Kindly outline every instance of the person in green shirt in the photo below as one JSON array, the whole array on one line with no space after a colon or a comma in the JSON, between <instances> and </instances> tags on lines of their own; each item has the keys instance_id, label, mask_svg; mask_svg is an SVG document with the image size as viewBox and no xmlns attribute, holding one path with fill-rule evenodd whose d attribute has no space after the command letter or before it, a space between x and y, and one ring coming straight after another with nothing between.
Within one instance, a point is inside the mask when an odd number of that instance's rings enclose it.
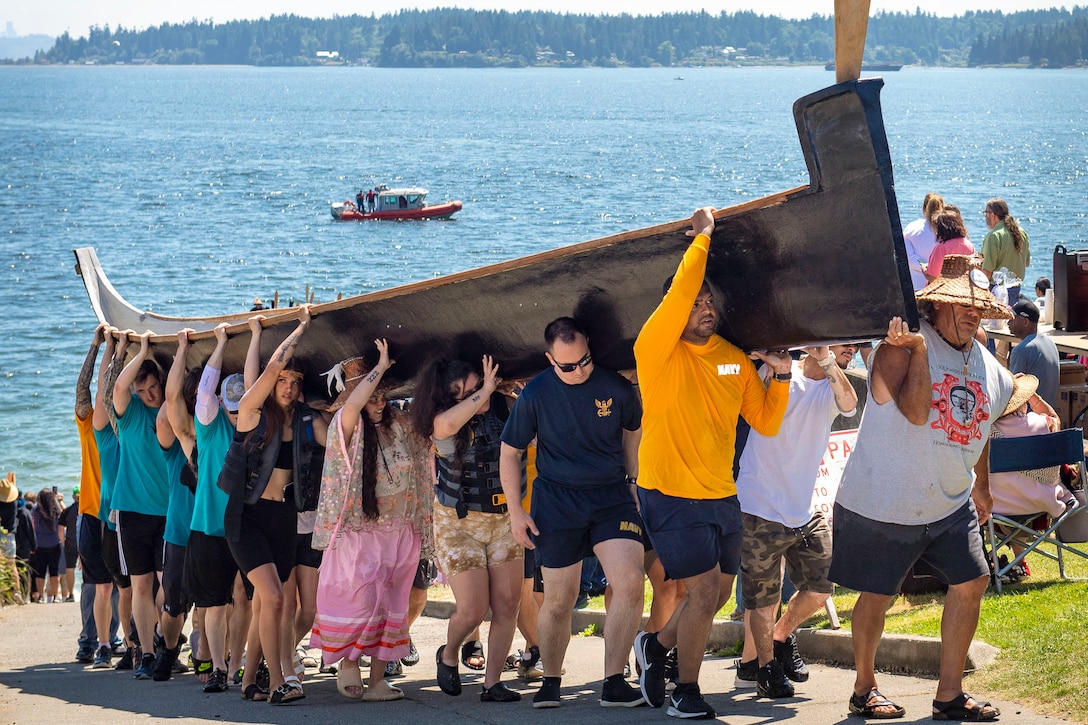
<instances>
[{"instance_id":1,"label":"person in green shirt","mask_svg":"<svg viewBox=\"0 0 1088 725\"><path fill-rule=\"evenodd\" d=\"M989 230L982 243L981 250L984 259L983 268L992 279L994 271L1004 268L1023 281L1026 272L1026 268L1030 263L1030 255L1028 235L1009 212L1008 204L1003 199L995 198L987 202L984 212L986 223ZM1008 288L1008 304L1013 306L1019 299L1020 285Z\"/></svg>"}]
</instances>

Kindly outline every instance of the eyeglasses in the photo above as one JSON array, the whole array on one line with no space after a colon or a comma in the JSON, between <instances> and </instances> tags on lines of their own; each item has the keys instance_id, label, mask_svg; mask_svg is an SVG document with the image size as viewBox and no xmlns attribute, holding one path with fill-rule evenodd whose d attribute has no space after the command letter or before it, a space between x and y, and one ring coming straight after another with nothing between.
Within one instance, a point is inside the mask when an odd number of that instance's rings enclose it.
<instances>
[{"instance_id":1,"label":"eyeglasses","mask_svg":"<svg viewBox=\"0 0 1088 725\"><path fill-rule=\"evenodd\" d=\"M589 365L593 362L591 353L587 353L580 361L573 363L558 363L553 361L555 365L561 372L570 373L574 371L578 368L583 368Z\"/></svg>"}]
</instances>

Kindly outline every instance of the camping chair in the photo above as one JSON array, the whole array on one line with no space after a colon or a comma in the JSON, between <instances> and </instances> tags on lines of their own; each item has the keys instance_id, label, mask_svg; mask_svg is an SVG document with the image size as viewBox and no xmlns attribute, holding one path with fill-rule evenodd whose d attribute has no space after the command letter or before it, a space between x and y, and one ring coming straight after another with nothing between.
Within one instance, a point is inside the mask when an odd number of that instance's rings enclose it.
<instances>
[{"instance_id":1,"label":"camping chair","mask_svg":"<svg viewBox=\"0 0 1088 725\"><path fill-rule=\"evenodd\" d=\"M1039 531L1024 522L1025 514L1030 519L1049 514L1042 512L994 512L986 525L990 559L996 590L1001 593L1002 579L1030 553L1034 551L1058 562L1060 576L1065 580L1064 554L1068 553L1088 559L1088 554L1068 544L1088 542L1088 505L1085 498L1085 464L1083 432L1079 427L1048 434L1016 438L1000 437L990 439L990 473L1026 471L1066 464L1076 464L1076 482L1073 487L1074 499L1059 516L1049 518L1045 530ZM1025 549L1005 564L999 564L998 549L1016 538L1025 545ZM1043 544L1055 546L1055 553L1041 548ZM996 530L998 526L1008 529L1008 533L1002 534Z\"/></svg>"}]
</instances>

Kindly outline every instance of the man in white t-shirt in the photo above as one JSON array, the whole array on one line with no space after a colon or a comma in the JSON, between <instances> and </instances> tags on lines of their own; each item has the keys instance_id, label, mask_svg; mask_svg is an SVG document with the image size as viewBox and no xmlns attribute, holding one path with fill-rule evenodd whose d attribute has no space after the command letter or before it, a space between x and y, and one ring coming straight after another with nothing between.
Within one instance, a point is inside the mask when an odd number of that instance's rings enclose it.
<instances>
[{"instance_id":1,"label":"man in white t-shirt","mask_svg":"<svg viewBox=\"0 0 1088 725\"><path fill-rule=\"evenodd\" d=\"M820 463L825 453L832 424L839 414L854 416L858 402L857 394L843 372L858 348L852 344L809 348L807 357L793 365L789 403L781 427L774 438L751 432L742 455L736 484L743 517L743 543L740 565L746 629L744 652L737 662L736 687L755 687L760 696L773 698L792 697L795 689L790 681L805 682L809 673L798 652L794 630L821 607L834 588L828 577L831 560L831 535L827 520L813 505L813 490ZM797 591L791 598L785 615L775 623L781 592L783 559Z\"/></svg>"}]
</instances>

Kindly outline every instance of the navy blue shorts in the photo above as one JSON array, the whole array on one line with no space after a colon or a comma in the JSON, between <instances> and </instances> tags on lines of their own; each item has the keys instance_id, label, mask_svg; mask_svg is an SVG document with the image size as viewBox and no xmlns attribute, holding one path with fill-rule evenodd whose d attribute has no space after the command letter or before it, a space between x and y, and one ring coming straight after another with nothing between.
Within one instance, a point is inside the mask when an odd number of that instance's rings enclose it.
<instances>
[{"instance_id":1,"label":"navy blue shorts","mask_svg":"<svg viewBox=\"0 0 1088 725\"><path fill-rule=\"evenodd\" d=\"M547 485L537 479L533 490L531 515L540 533L534 537L536 563L545 568L562 568L576 564L593 553L593 547L600 542L615 539L630 539L641 543L643 527L637 508L626 483L613 486L578 488Z\"/></svg>"},{"instance_id":2,"label":"navy blue shorts","mask_svg":"<svg viewBox=\"0 0 1088 725\"><path fill-rule=\"evenodd\" d=\"M887 596L898 595L905 577L913 565L915 575L931 575L948 585L962 584L990 573L983 549L983 542L973 501L969 501L944 519L925 525L903 525L881 522L866 518L839 505L834 505L832 562L829 577L831 581L853 590Z\"/></svg>"},{"instance_id":3,"label":"navy blue shorts","mask_svg":"<svg viewBox=\"0 0 1088 725\"><path fill-rule=\"evenodd\" d=\"M89 514L82 514L77 523L77 539L84 581L95 585L104 584L112 584L114 580L107 566L104 558L102 533L103 525L99 519Z\"/></svg>"},{"instance_id":4,"label":"navy blue shorts","mask_svg":"<svg viewBox=\"0 0 1088 725\"><path fill-rule=\"evenodd\" d=\"M658 491L639 487L638 491L643 519L654 549L663 566L667 578L678 580L703 574L716 567L724 574L737 575L742 541L742 516L737 496L720 499L692 499L669 496Z\"/></svg>"}]
</instances>

